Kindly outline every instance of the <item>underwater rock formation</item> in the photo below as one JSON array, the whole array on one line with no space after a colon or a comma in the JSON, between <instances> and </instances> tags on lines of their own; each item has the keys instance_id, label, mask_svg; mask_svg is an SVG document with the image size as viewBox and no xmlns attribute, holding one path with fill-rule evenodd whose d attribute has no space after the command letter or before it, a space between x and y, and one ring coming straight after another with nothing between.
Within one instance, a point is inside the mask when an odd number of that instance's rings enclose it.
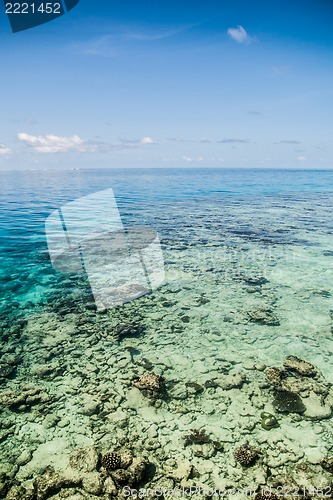
<instances>
[{"instance_id":1,"label":"underwater rock formation","mask_svg":"<svg viewBox=\"0 0 333 500\"><path fill-rule=\"evenodd\" d=\"M321 466L327 471L331 473L333 473L333 457L325 457L321 462Z\"/></svg>"},{"instance_id":2,"label":"underwater rock formation","mask_svg":"<svg viewBox=\"0 0 333 500\"><path fill-rule=\"evenodd\" d=\"M266 370L266 374L268 381L273 389L274 398L273 405L278 412L283 413L296 413L301 414L306 418L313 420L321 420L330 418L332 411L332 395L330 395L331 385L325 381L318 371L315 366L308 362L295 356L288 356L283 363L284 368L273 367Z\"/></svg>"},{"instance_id":3,"label":"underwater rock formation","mask_svg":"<svg viewBox=\"0 0 333 500\"><path fill-rule=\"evenodd\" d=\"M144 395L153 399L160 398L162 397L165 391L164 378L151 372L146 372L138 378L133 379L133 385L139 389Z\"/></svg>"},{"instance_id":4,"label":"underwater rock formation","mask_svg":"<svg viewBox=\"0 0 333 500\"><path fill-rule=\"evenodd\" d=\"M5 383L6 379L13 375L17 367L17 366L20 362L20 357L15 355L6 353L1 355L0 364L0 383Z\"/></svg>"},{"instance_id":5,"label":"underwater rock formation","mask_svg":"<svg viewBox=\"0 0 333 500\"><path fill-rule=\"evenodd\" d=\"M278 319L273 313L270 309L258 308L247 313L250 322L256 323L258 324L270 326L276 326L280 325L280 323Z\"/></svg>"},{"instance_id":6,"label":"underwater rock formation","mask_svg":"<svg viewBox=\"0 0 333 500\"><path fill-rule=\"evenodd\" d=\"M96 450L93 446L86 446L88 447L81 448L72 452L69 463L72 468L80 471L87 472L91 472L95 470L97 466L99 458L98 454Z\"/></svg>"},{"instance_id":7,"label":"underwater rock formation","mask_svg":"<svg viewBox=\"0 0 333 500\"><path fill-rule=\"evenodd\" d=\"M287 369L295 372L301 375L306 376L313 376L317 374L317 369L310 363L299 358L295 356L288 356L284 362L283 361L283 366Z\"/></svg>"},{"instance_id":8,"label":"underwater rock formation","mask_svg":"<svg viewBox=\"0 0 333 500\"><path fill-rule=\"evenodd\" d=\"M48 394L45 392L44 388L36 386L32 384L28 384L22 387L20 391L15 391L9 390L2 393L0 399L0 403L9 408L13 410L17 410L22 411L29 409L30 406L38 404L47 402L49 398Z\"/></svg>"},{"instance_id":9,"label":"underwater rock formation","mask_svg":"<svg viewBox=\"0 0 333 500\"><path fill-rule=\"evenodd\" d=\"M36 500L45 500L49 498L53 495L57 493L63 488L77 487L82 484L82 478L79 474L74 471L70 469L64 473L60 473L55 471L54 467L48 466L43 474L35 479L33 482L34 485L35 495Z\"/></svg>"},{"instance_id":10,"label":"underwater rock formation","mask_svg":"<svg viewBox=\"0 0 333 500\"><path fill-rule=\"evenodd\" d=\"M191 434L185 436L184 439L184 445L185 447L190 444L202 444L209 443L212 441L211 440L204 429L198 430L200 429L193 429L191 433Z\"/></svg>"},{"instance_id":11,"label":"underwater rock formation","mask_svg":"<svg viewBox=\"0 0 333 500\"><path fill-rule=\"evenodd\" d=\"M132 337L140 335L143 331L144 329L143 327L133 323L129 323L131 324L118 324L115 328L113 334L116 339L121 340L125 337Z\"/></svg>"}]
</instances>

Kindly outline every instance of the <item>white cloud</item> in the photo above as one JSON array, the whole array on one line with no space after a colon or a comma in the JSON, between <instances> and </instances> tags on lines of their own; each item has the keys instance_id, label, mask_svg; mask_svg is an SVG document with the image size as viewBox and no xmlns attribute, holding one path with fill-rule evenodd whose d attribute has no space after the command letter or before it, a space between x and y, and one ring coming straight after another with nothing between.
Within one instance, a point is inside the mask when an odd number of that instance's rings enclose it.
<instances>
[{"instance_id":1,"label":"white cloud","mask_svg":"<svg viewBox=\"0 0 333 500\"><path fill-rule=\"evenodd\" d=\"M0 156L5 156L9 154L10 154L11 151L10 148L9 148L2 144L0 144Z\"/></svg>"},{"instance_id":2,"label":"white cloud","mask_svg":"<svg viewBox=\"0 0 333 500\"><path fill-rule=\"evenodd\" d=\"M306 157L302 155L300 156L299 157L298 155L297 160L302 162L306 160Z\"/></svg>"},{"instance_id":3,"label":"white cloud","mask_svg":"<svg viewBox=\"0 0 333 500\"><path fill-rule=\"evenodd\" d=\"M151 137L147 136L145 137L143 137L140 142L142 144L156 144L156 143Z\"/></svg>"},{"instance_id":4,"label":"white cloud","mask_svg":"<svg viewBox=\"0 0 333 500\"><path fill-rule=\"evenodd\" d=\"M238 25L237 28L229 28L227 31L228 35L234 40L239 43L248 43L252 40L244 28L240 25Z\"/></svg>"},{"instance_id":5,"label":"white cloud","mask_svg":"<svg viewBox=\"0 0 333 500\"><path fill-rule=\"evenodd\" d=\"M102 143L85 141L77 135L67 137L65 136L58 136L51 134L34 136L23 132L18 134L18 139L32 147L36 152L43 153L55 153L78 152L89 153L105 151L112 149L113 146Z\"/></svg>"}]
</instances>

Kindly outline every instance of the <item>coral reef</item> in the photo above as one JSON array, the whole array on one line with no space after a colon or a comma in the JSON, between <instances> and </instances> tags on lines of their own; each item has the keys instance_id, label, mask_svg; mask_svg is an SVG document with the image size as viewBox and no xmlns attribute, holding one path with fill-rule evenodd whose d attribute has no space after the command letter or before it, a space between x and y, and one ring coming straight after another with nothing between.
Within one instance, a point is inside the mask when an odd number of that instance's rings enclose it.
<instances>
[{"instance_id":1,"label":"coral reef","mask_svg":"<svg viewBox=\"0 0 333 500\"><path fill-rule=\"evenodd\" d=\"M125 485L133 486L138 484L142 479L147 469L149 462L146 457L133 457L132 453L128 450L124 450L117 453L111 451L102 456L102 467L118 487L121 487Z\"/></svg>"},{"instance_id":2,"label":"coral reef","mask_svg":"<svg viewBox=\"0 0 333 500\"><path fill-rule=\"evenodd\" d=\"M296 413L301 414L305 412L306 408L301 399L299 395L290 391L280 390L282 391L276 391L273 403L275 410L281 413Z\"/></svg>"},{"instance_id":3,"label":"coral reef","mask_svg":"<svg viewBox=\"0 0 333 500\"><path fill-rule=\"evenodd\" d=\"M266 375L268 380L270 384L276 387L281 387L282 385L283 378L286 378L286 371L279 368L273 367L272 368L268 368L266 371Z\"/></svg>"},{"instance_id":4,"label":"coral reef","mask_svg":"<svg viewBox=\"0 0 333 500\"><path fill-rule=\"evenodd\" d=\"M184 446L186 446L192 444L202 444L209 443L212 441L211 440L204 429L198 430L200 429L193 429L192 432L184 437Z\"/></svg>"},{"instance_id":5,"label":"coral reef","mask_svg":"<svg viewBox=\"0 0 333 500\"><path fill-rule=\"evenodd\" d=\"M235 460L243 466L246 467L253 465L256 461L259 455L258 450L255 448L246 444L239 447L234 451L234 456Z\"/></svg>"},{"instance_id":6,"label":"coral reef","mask_svg":"<svg viewBox=\"0 0 333 500\"><path fill-rule=\"evenodd\" d=\"M102 465L106 470L108 472L113 471L120 468L121 466L121 456L117 453L109 452L102 456Z\"/></svg>"}]
</instances>

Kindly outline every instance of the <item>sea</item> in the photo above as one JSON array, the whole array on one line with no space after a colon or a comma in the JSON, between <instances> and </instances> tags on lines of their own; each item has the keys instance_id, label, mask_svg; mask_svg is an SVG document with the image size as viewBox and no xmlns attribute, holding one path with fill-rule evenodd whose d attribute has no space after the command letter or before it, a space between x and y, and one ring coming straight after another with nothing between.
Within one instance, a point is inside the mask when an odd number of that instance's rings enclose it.
<instances>
[{"instance_id":1,"label":"sea","mask_svg":"<svg viewBox=\"0 0 333 500\"><path fill-rule=\"evenodd\" d=\"M4 492L18 484L25 488L44 474L47 466L64 471L73 452L80 447L94 446L102 454L127 445L135 455L145 455L164 477L173 477L173 487L179 483L164 467L174 470L187 460L196 472L196 480L207 486L227 488L275 484L282 476L292 484L315 487L328 481L323 461L332 454L333 312L333 170L192 168L152 169L93 169L0 171L0 351L0 387L2 456ZM74 200L112 188L123 227L146 226L158 233L165 274L162 285L124 304L97 310L87 275L63 272L52 266L44 225L50 214ZM130 382L148 372L162 378L167 396L151 397ZM237 463L235 447L250 446L260 450L256 464L245 469ZM276 426L269 430L262 426L264 411L276 420ZM207 434L201 442L187 436L201 429ZM28 461L16 461L28 449ZM191 473L183 481L191 483Z\"/></svg>"}]
</instances>

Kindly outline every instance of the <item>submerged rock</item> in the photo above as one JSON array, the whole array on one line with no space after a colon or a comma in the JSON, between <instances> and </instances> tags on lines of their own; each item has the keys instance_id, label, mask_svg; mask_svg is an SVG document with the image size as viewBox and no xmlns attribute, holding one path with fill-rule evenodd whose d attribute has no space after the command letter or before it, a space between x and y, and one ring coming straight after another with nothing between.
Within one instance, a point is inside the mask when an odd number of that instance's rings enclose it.
<instances>
[{"instance_id":1,"label":"submerged rock","mask_svg":"<svg viewBox=\"0 0 333 500\"><path fill-rule=\"evenodd\" d=\"M118 324L113 332L114 337L118 339L118 340L122 340L125 337L134 337L139 335L144 331L144 327L133 323L128 323L130 324Z\"/></svg>"},{"instance_id":2,"label":"submerged rock","mask_svg":"<svg viewBox=\"0 0 333 500\"><path fill-rule=\"evenodd\" d=\"M223 389L225 390L229 390L233 388L240 388L246 380L246 376L244 374L240 373L236 372L238 373L229 373L228 375L220 377L216 379L217 384Z\"/></svg>"},{"instance_id":3,"label":"submerged rock","mask_svg":"<svg viewBox=\"0 0 333 500\"><path fill-rule=\"evenodd\" d=\"M187 387L189 394L195 395L203 391L204 389L205 388L201 385L195 382L186 382L185 385Z\"/></svg>"},{"instance_id":4,"label":"submerged rock","mask_svg":"<svg viewBox=\"0 0 333 500\"><path fill-rule=\"evenodd\" d=\"M165 390L164 378L155 374L151 372L146 372L138 378L133 379L133 385L139 389L145 395L154 399L163 397Z\"/></svg>"},{"instance_id":5,"label":"submerged rock","mask_svg":"<svg viewBox=\"0 0 333 500\"><path fill-rule=\"evenodd\" d=\"M276 391L275 396L273 403L275 410L281 413L292 413L303 414L306 410L306 408L302 401L302 400L298 394L288 391L281 390L283 391Z\"/></svg>"},{"instance_id":6,"label":"submerged rock","mask_svg":"<svg viewBox=\"0 0 333 500\"><path fill-rule=\"evenodd\" d=\"M252 276L246 277L246 275L243 279L243 281L249 285L254 286L261 286L268 283L269 282L266 278L261 276L255 277L250 277Z\"/></svg>"},{"instance_id":7,"label":"submerged rock","mask_svg":"<svg viewBox=\"0 0 333 500\"><path fill-rule=\"evenodd\" d=\"M98 454L96 450L93 446L86 446L88 447L81 448L73 452L70 457L70 466L74 469L84 472L92 472L96 469L98 461Z\"/></svg>"},{"instance_id":8,"label":"submerged rock","mask_svg":"<svg viewBox=\"0 0 333 500\"><path fill-rule=\"evenodd\" d=\"M332 409L330 404L325 404L325 399L320 395L313 393L315 392L310 392L309 397L303 398L306 406L306 410L303 416L311 420L321 420L326 419L331 417L332 413Z\"/></svg>"},{"instance_id":9,"label":"submerged rock","mask_svg":"<svg viewBox=\"0 0 333 500\"><path fill-rule=\"evenodd\" d=\"M325 457L320 463L323 468L329 472L333 474L333 457Z\"/></svg>"},{"instance_id":10,"label":"submerged rock","mask_svg":"<svg viewBox=\"0 0 333 500\"><path fill-rule=\"evenodd\" d=\"M31 385L22 387L21 391L14 392L10 390L3 392L0 398L0 403L8 407L13 410L24 410L33 405L47 402L49 399L48 395L42 387Z\"/></svg>"},{"instance_id":11,"label":"submerged rock","mask_svg":"<svg viewBox=\"0 0 333 500\"><path fill-rule=\"evenodd\" d=\"M45 500L49 498L53 495L57 493L63 488L68 488L78 486L80 486L82 482L82 478L81 475L70 469L69 469L63 473L56 472L53 467L47 467L44 473L33 481L34 486L36 495L36 500Z\"/></svg>"},{"instance_id":12,"label":"submerged rock","mask_svg":"<svg viewBox=\"0 0 333 500\"><path fill-rule=\"evenodd\" d=\"M1 356L0 363L0 383L2 383L6 381L6 379L13 375L17 367L17 366L20 362L20 357L12 354L4 354Z\"/></svg>"},{"instance_id":13,"label":"submerged rock","mask_svg":"<svg viewBox=\"0 0 333 500\"><path fill-rule=\"evenodd\" d=\"M194 444L204 444L209 443L212 441L211 440L204 429L198 430L200 429L193 429L191 433L191 434L185 436L184 446L186 447L187 445Z\"/></svg>"},{"instance_id":14,"label":"submerged rock","mask_svg":"<svg viewBox=\"0 0 333 500\"><path fill-rule=\"evenodd\" d=\"M284 362L283 361L283 366L287 369L295 372L301 375L306 376L313 376L317 374L317 370L314 365L310 363L295 356L288 356Z\"/></svg>"},{"instance_id":15,"label":"submerged rock","mask_svg":"<svg viewBox=\"0 0 333 500\"><path fill-rule=\"evenodd\" d=\"M280 325L280 323L278 319L273 313L270 309L268 309L258 308L247 313L250 322L251 322L263 325L272 326L276 326Z\"/></svg>"}]
</instances>

